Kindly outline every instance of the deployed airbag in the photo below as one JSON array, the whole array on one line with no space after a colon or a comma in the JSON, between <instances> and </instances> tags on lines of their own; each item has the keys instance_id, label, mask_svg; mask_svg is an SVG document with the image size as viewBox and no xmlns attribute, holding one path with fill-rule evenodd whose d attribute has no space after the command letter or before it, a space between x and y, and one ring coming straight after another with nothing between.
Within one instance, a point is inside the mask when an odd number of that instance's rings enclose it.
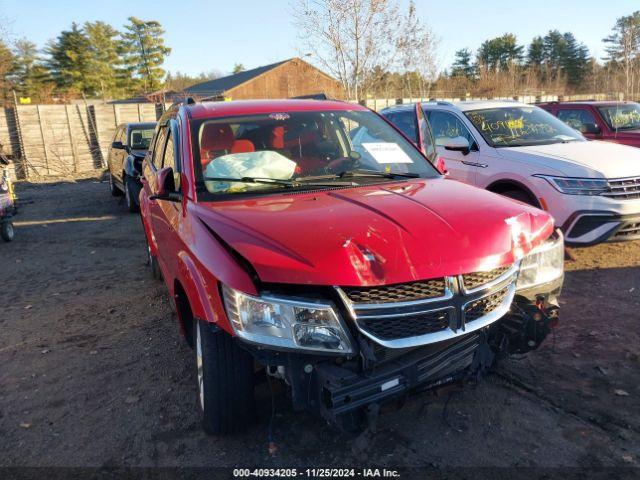
<instances>
[{"instance_id":1,"label":"deployed airbag","mask_svg":"<svg viewBox=\"0 0 640 480\"><path fill-rule=\"evenodd\" d=\"M244 177L267 178L285 180L292 178L297 164L275 151L258 151L252 152L230 154L219 157L209 162L204 173L205 177L217 177L240 178ZM257 184L205 181L206 187L210 193L217 193L223 191L242 191L252 188L264 188L265 185Z\"/></svg>"}]
</instances>

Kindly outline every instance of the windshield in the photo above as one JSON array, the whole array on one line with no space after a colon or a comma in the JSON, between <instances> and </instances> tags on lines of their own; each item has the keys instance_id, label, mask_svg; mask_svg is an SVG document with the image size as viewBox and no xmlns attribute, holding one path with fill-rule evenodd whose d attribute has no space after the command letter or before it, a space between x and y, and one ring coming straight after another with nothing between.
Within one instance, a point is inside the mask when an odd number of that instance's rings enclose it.
<instances>
[{"instance_id":1,"label":"windshield","mask_svg":"<svg viewBox=\"0 0 640 480\"><path fill-rule=\"evenodd\" d=\"M559 143L571 141L585 141L584 137L563 122L547 112L537 107L521 106L508 107L469 111L464 113L490 146L497 147L512 147Z\"/></svg>"},{"instance_id":2,"label":"windshield","mask_svg":"<svg viewBox=\"0 0 640 480\"><path fill-rule=\"evenodd\" d=\"M300 112L284 112L203 120L192 127L197 188L206 197L229 194L266 192L288 188L304 189L322 186L359 185L368 182L388 181L411 177L434 178L440 175L413 145L375 113L368 111L304 111Z\"/></svg>"},{"instance_id":3,"label":"windshield","mask_svg":"<svg viewBox=\"0 0 640 480\"><path fill-rule=\"evenodd\" d=\"M640 129L640 105L636 103L630 103L626 104L619 104L608 106L597 107L609 127L614 130L623 130Z\"/></svg>"},{"instance_id":4,"label":"windshield","mask_svg":"<svg viewBox=\"0 0 640 480\"><path fill-rule=\"evenodd\" d=\"M133 128L130 130L129 145L132 150L148 150L151 140L154 134L155 126L150 128Z\"/></svg>"}]
</instances>

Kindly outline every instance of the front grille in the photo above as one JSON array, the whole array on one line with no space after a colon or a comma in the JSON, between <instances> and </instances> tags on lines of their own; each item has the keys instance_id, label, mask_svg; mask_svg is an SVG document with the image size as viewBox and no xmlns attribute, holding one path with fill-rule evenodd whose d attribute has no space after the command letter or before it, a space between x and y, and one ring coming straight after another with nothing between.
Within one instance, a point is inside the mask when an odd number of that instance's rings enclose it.
<instances>
[{"instance_id":1,"label":"front grille","mask_svg":"<svg viewBox=\"0 0 640 480\"><path fill-rule=\"evenodd\" d=\"M342 289L351 302L355 304L375 304L392 303L413 301L443 297L445 294L445 278L440 278L431 280L374 287L346 287Z\"/></svg>"},{"instance_id":2,"label":"front grille","mask_svg":"<svg viewBox=\"0 0 640 480\"><path fill-rule=\"evenodd\" d=\"M492 312L502 305L509 292L509 288L507 287L490 295L472 302L466 306L464 311L465 323L467 324L476 320Z\"/></svg>"},{"instance_id":3,"label":"front grille","mask_svg":"<svg viewBox=\"0 0 640 480\"><path fill-rule=\"evenodd\" d=\"M467 290L471 290L480 287L497 279L510 270L513 266L509 265L507 266L500 267L487 271L470 273L462 276L464 284L464 286Z\"/></svg>"},{"instance_id":4,"label":"front grille","mask_svg":"<svg viewBox=\"0 0 640 480\"><path fill-rule=\"evenodd\" d=\"M610 191L603 194L602 196L619 199L640 199L640 177L632 177L634 178L615 179L609 180Z\"/></svg>"},{"instance_id":5,"label":"front grille","mask_svg":"<svg viewBox=\"0 0 640 480\"><path fill-rule=\"evenodd\" d=\"M640 238L640 221L626 223L616 232L613 239L616 240L629 240L633 239Z\"/></svg>"},{"instance_id":6,"label":"front grille","mask_svg":"<svg viewBox=\"0 0 640 480\"><path fill-rule=\"evenodd\" d=\"M361 329L382 340L391 340L419 336L431 333L439 332L445 330L449 327L450 320L449 311L443 311L429 312L411 316L407 316L387 318L366 318L358 320L358 324Z\"/></svg>"}]
</instances>

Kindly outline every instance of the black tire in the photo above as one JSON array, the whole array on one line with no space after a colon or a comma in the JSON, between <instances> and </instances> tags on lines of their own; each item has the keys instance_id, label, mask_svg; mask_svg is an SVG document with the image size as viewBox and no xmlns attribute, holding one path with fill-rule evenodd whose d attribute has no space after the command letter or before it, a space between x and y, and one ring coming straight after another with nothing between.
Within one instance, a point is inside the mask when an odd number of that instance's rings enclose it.
<instances>
[{"instance_id":1,"label":"black tire","mask_svg":"<svg viewBox=\"0 0 640 480\"><path fill-rule=\"evenodd\" d=\"M139 207L135 200L136 196L136 192L140 193L138 187L134 180L128 175L124 175L125 197L125 201L127 208L130 213L139 213Z\"/></svg>"},{"instance_id":2,"label":"black tire","mask_svg":"<svg viewBox=\"0 0 640 480\"><path fill-rule=\"evenodd\" d=\"M156 256L152 255L150 246L147 241L147 251L148 255L147 258L147 263L150 269L151 276L154 280L161 281L162 279L162 274Z\"/></svg>"},{"instance_id":3,"label":"black tire","mask_svg":"<svg viewBox=\"0 0 640 480\"><path fill-rule=\"evenodd\" d=\"M117 197L121 197L124 193L118 188L113 179L113 177L111 173L109 173L109 185L110 191L112 196Z\"/></svg>"},{"instance_id":4,"label":"black tire","mask_svg":"<svg viewBox=\"0 0 640 480\"><path fill-rule=\"evenodd\" d=\"M519 189L513 189L502 192L498 192L504 196L516 200L535 207L540 208L538 202L533 199L531 195L524 191Z\"/></svg>"},{"instance_id":5,"label":"black tire","mask_svg":"<svg viewBox=\"0 0 640 480\"><path fill-rule=\"evenodd\" d=\"M15 234L14 229L12 222L8 220L5 220L0 223L0 235L2 239L6 242L11 242L14 238Z\"/></svg>"},{"instance_id":6,"label":"black tire","mask_svg":"<svg viewBox=\"0 0 640 480\"><path fill-rule=\"evenodd\" d=\"M203 413L202 422L204 431L211 435L225 435L244 430L254 421L254 382L253 359L250 354L239 347L227 333L204 321L194 320L195 342L195 351L198 385L198 404Z\"/></svg>"}]
</instances>

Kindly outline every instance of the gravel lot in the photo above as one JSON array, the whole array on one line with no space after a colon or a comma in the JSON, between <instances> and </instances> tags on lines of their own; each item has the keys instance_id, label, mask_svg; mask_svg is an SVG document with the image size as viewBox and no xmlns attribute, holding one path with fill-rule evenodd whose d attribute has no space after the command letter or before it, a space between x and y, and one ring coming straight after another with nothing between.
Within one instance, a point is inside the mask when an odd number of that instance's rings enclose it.
<instances>
[{"instance_id":1,"label":"gravel lot","mask_svg":"<svg viewBox=\"0 0 640 480\"><path fill-rule=\"evenodd\" d=\"M525 357L508 360L497 373L464 390L447 397L420 396L410 398L402 409L384 413L376 431L356 437L345 435L306 414L293 412L284 389L276 388L274 428L277 454L269 456L267 436L271 399L266 385L257 390L262 420L248 433L228 438L207 437L199 427L193 354L182 340L163 285L151 280L145 264L145 243L139 219L109 195L107 184L89 180L45 185L17 185L24 206L16 222L16 240L11 244L0 244L0 460L0 466L146 467L359 466L425 467L430 472L445 472L452 467L640 467L640 242L606 245L572 251L576 260L568 262L560 325L541 349Z\"/></svg>"}]
</instances>

